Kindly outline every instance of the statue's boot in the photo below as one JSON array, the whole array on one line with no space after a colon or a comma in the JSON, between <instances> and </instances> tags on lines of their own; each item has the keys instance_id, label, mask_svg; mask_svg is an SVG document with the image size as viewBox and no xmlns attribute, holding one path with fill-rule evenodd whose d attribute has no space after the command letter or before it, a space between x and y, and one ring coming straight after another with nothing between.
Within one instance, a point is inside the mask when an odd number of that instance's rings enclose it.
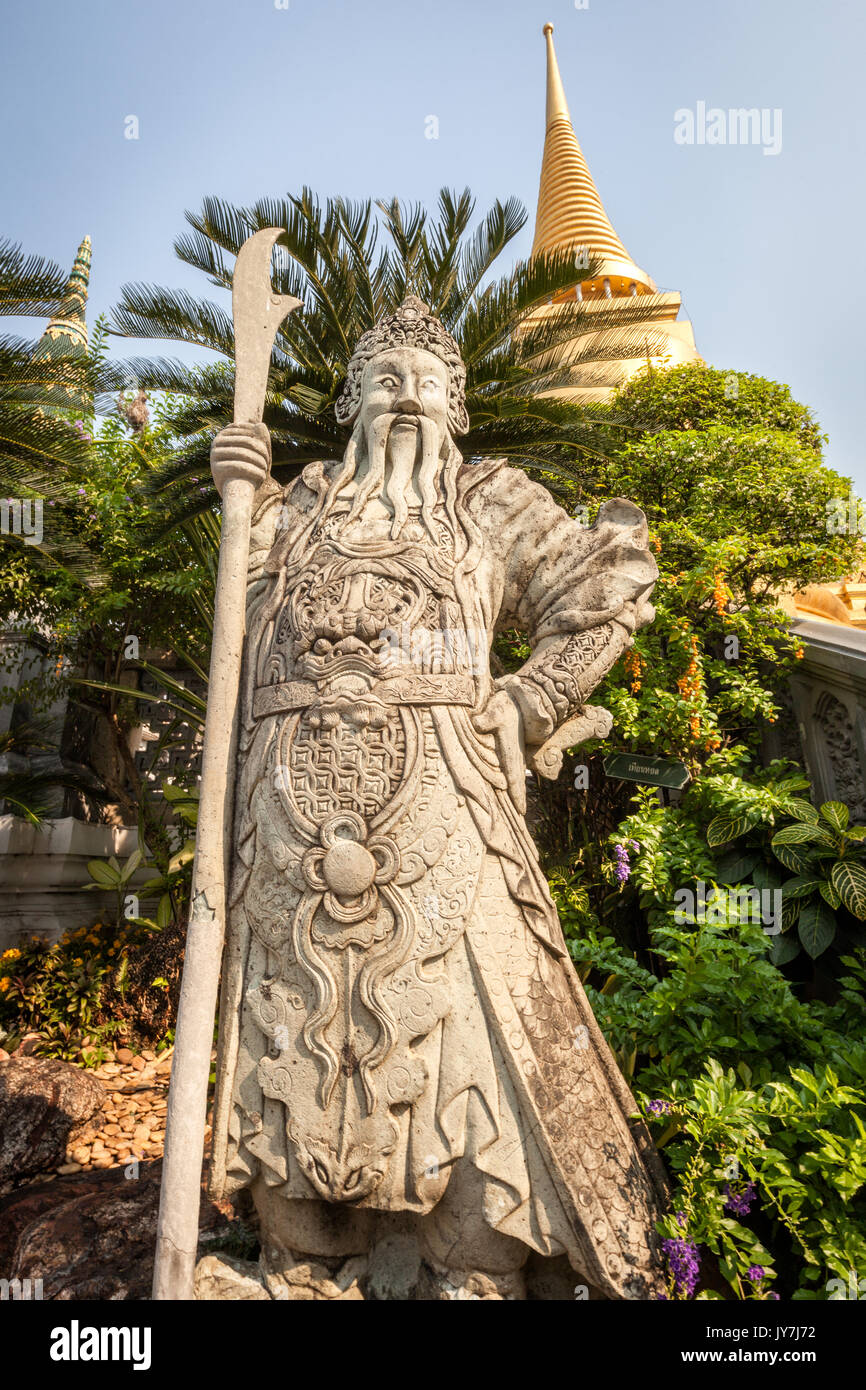
<instances>
[{"instance_id":1,"label":"statue's boot","mask_svg":"<svg viewBox=\"0 0 866 1390\"><path fill-rule=\"evenodd\" d=\"M456 1163L444 1193L432 1211L417 1220L419 1247L426 1277L419 1286L417 1298L445 1299L525 1300L526 1290L523 1269L530 1252L527 1246L513 1237L499 1233L484 1219L484 1175L466 1158Z\"/></svg>"},{"instance_id":2,"label":"statue's boot","mask_svg":"<svg viewBox=\"0 0 866 1390\"><path fill-rule=\"evenodd\" d=\"M261 1243L260 1268L266 1286L272 1297L279 1299L337 1300L361 1298L360 1285L366 1275L367 1255L371 1242L376 1213L314 1199L288 1199L258 1178L253 1186L253 1195L259 1220Z\"/></svg>"}]
</instances>

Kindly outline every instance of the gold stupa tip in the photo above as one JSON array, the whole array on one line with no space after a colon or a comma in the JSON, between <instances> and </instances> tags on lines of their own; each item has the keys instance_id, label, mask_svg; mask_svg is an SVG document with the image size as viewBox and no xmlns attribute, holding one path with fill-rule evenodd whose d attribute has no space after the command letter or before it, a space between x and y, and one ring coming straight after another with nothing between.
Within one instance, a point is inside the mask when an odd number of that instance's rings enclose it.
<instances>
[{"instance_id":1,"label":"gold stupa tip","mask_svg":"<svg viewBox=\"0 0 866 1390\"><path fill-rule=\"evenodd\" d=\"M545 139L532 255L586 249L602 261L597 276L591 281L584 279L582 286L584 297L606 297L609 289L612 297L629 296L635 292L655 292L655 285L647 274L634 264L610 223L574 132L552 38L553 26L549 21L544 27L547 55Z\"/></svg>"},{"instance_id":2,"label":"gold stupa tip","mask_svg":"<svg viewBox=\"0 0 866 1390\"><path fill-rule=\"evenodd\" d=\"M543 27L543 34L545 37L550 34L554 33L554 27L551 22L547 22Z\"/></svg>"}]
</instances>

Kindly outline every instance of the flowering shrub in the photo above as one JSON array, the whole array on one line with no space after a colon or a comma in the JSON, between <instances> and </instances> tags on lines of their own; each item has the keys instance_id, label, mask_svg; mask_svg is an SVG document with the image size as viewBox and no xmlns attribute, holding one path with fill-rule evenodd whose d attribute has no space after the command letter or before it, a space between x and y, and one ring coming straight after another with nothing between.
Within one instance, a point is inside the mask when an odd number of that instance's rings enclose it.
<instances>
[{"instance_id":1,"label":"flowering shrub","mask_svg":"<svg viewBox=\"0 0 866 1390\"><path fill-rule=\"evenodd\" d=\"M118 927L102 923L65 933L61 940L51 945L37 937L0 955L0 1043L10 1052L29 1034L34 1053L93 1065L105 1059L107 1046L120 1034L131 1035L137 1031L134 1023L123 1019L124 1012L146 1026L147 1010L141 986L135 983L140 961L149 959L161 935L149 924L139 922ZM164 1002L166 990L149 981L150 992Z\"/></svg>"},{"instance_id":2,"label":"flowering shrub","mask_svg":"<svg viewBox=\"0 0 866 1390\"><path fill-rule=\"evenodd\" d=\"M707 826L745 806L763 847L750 872L752 882L762 882L758 860L770 862L779 823L813 824L796 818L806 780L775 765L745 781L732 772L715 771L695 785L676 806L661 807L648 790L635 794L636 810L610 836L603 861L584 853L570 872L562 867L550 879L571 953L599 1022L638 1098L675 1182L672 1212L661 1224L670 1299L731 1297L752 1300L827 1298L834 1278L847 1286L866 1269L866 949L854 918L841 934L851 954L832 952L837 975L831 1000L803 1001L774 959L778 937L751 914L728 908L717 913L682 912L676 905L682 889L704 879L712 886L741 881L726 844L707 844ZM599 888L599 877L615 891Z\"/></svg>"}]
</instances>

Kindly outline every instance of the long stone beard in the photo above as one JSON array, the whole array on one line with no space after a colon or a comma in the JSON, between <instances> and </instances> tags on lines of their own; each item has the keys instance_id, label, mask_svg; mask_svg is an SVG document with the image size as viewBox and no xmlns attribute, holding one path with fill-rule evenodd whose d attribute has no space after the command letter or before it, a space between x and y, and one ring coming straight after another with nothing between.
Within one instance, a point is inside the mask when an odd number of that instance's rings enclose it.
<instances>
[{"instance_id":1,"label":"long stone beard","mask_svg":"<svg viewBox=\"0 0 866 1390\"><path fill-rule=\"evenodd\" d=\"M418 453L418 434L406 432L391 438L392 429L398 420L405 420L405 416L389 413L376 417L366 433L357 425L344 456L344 467L335 482L334 497L356 474L362 444L366 446L368 470L358 486L348 519L350 523L360 517L370 499L375 497L390 504L394 514L391 530L392 540L399 537L409 516L409 501ZM416 419L421 438L421 455L418 467L418 490L422 499L421 520L432 539L436 538L434 514L439 498L437 483L444 461L440 456L436 427L429 417L419 415Z\"/></svg>"}]
</instances>

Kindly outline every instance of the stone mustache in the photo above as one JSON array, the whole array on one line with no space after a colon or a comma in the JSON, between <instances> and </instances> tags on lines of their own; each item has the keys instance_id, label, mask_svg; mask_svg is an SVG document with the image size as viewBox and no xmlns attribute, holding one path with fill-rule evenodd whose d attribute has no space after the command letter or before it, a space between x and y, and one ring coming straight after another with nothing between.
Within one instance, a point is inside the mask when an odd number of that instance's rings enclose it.
<instances>
[{"instance_id":1,"label":"stone mustache","mask_svg":"<svg viewBox=\"0 0 866 1390\"><path fill-rule=\"evenodd\" d=\"M252 1187L268 1268L277 1275L299 1259L368 1256L390 1234L415 1248L429 1297L525 1298L525 1262L559 1258L608 1298L651 1298L660 1287L654 1225L664 1201L660 1164L643 1125L629 1122L636 1108L569 961L560 925L525 822L527 765L555 777L565 748L608 729L608 717L585 702L652 612L649 598L657 573L642 512L624 500L608 502L588 530L571 520L544 489L498 459L463 464L454 439L466 430L465 371L457 344L423 303L412 296L359 340L335 414L352 432L343 460L311 464L285 489L269 476L270 444L264 426L229 426L215 440L211 460L217 484L242 461L259 485L253 518L235 797L229 936L224 962L211 1187L217 1195ZM532 654L519 672L494 681L487 656L496 629L514 627L526 633Z\"/></svg>"}]
</instances>

